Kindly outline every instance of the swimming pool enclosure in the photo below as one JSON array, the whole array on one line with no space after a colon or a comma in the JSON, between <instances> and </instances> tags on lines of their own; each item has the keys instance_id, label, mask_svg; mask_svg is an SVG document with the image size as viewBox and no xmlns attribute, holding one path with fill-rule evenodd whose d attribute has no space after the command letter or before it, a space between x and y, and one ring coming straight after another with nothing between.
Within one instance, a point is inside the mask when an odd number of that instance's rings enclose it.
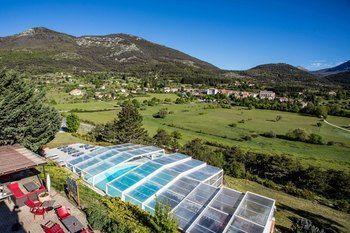
<instances>
[{"instance_id":1,"label":"swimming pool enclosure","mask_svg":"<svg viewBox=\"0 0 350 233\"><path fill-rule=\"evenodd\" d=\"M99 147L66 161L66 166L92 186L112 197L118 197L139 206L150 213L154 212L157 201L167 204L171 207L171 211L178 221L180 229L185 232L265 232L269 232L274 216L275 200L249 192L243 193L223 186L223 170L180 153L166 154L164 150L153 146L146 146L127 143L110 147Z\"/></svg>"}]
</instances>

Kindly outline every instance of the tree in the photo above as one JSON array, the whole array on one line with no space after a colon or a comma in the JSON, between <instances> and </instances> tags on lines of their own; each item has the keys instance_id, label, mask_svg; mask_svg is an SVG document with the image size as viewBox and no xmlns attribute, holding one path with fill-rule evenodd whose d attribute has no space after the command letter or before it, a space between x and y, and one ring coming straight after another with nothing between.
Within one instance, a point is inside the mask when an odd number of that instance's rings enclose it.
<instances>
[{"instance_id":1,"label":"tree","mask_svg":"<svg viewBox=\"0 0 350 233\"><path fill-rule=\"evenodd\" d=\"M154 136L155 144L158 146L166 146L170 144L171 140L171 136L163 129L158 129L156 134Z\"/></svg>"},{"instance_id":2,"label":"tree","mask_svg":"<svg viewBox=\"0 0 350 233\"><path fill-rule=\"evenodd\" d=\"M137 143L143 141L147 138L147 134L146 130L142 127L142 123L143 119L141 115L138 111L136 107L131 103L128 102L123 105L121 110L118 115L118 119L116 119L113 123L108 125L107 128L108 133L113 142L117 144L131 142Z\"/></svg>"},{"instance_id":3,"label":"tree","mask_svg":"<svg viewBox=\"0 0 350 233\"><path fill-rule=\"evenodd\" d=\"M182 138L182 134L178 131L173 131L171 134L172 137L176 139L181 139Z\"/></svg>"},{"instance_id":4,"label":"tree","mask_svg":"<svg viewBox=\"0 0 350 233\"><path fill-rule=\"evenodd\" d=\"M328 108L325 106L317 106L315 109L315 115L319 117L321 117L325 119L327 118L328 114Z\"/></svg>"},{"instance_id":5,"label":"tree","mask_svg":"<svg viewBox=\"0 0 350 233\"><path fill-rule=\"evenodd\" d=\"M66 118L66 123L68 132L73 132L73 133L77 132L77 131L79 128L80 124L80 120L76 113L73 113L69 114Z\"/></svg>"},{"instance_id":6,"label":"tree","mask_svg":"<svg viewBox=\"0 0 350 233\"><path fill-rule=\"evenodd\" d=\"M0 145L9 145L19 143L31 150L37 151L45 144L52 140L59 129L61 124L61 118L58 111L44 103L45 97L45 93L41 90L36 89L33 85L26 83L23 76L14 71L9 71L1 70L0 75Z\"/></svg>"},{"instance_id":7,"label":"tree","mask_svg":"<svg viewBox=\"0 0 350 233\"><path fill-rule=\"evenodd\" d=\"M163 108L161 109L156 113L152 116L155 118L165 118L168 113L167 109Z\"/></svg>"},{"instance_id":8,"label":"tree","mask_svg":"<svg viewBox=\"0 0 350 233\"><path fill-rule=\"evenodd\" d=\"M136 99L134 99L133 98L132 103L136 108L140 108L141 107L141 103Z\"/></svg>"},{"instance_id":9,"label":"tree","mask_svg":"<svg viewBox=\"0 0 350 233\"><path fill-rule=\"evenodd\" d=\"M309 140L309 136L307 132L304 130L299 128L297 129L296 129L287 133L286 136L288 138L291 140L299 141L303 142L307 142Z\"/></svg>"},{"instance_id":10,"label":"tree","mask_svg":"<svg viewBox=\"0 0 350 233\"><path fill-rule=\"evenodd\" d=\"M203 143L202 140L197 138L193 140L186 143L183 148L183 152L186 154L193 156L193 158L206 162L211 165L219 167L223 167L225 163L225 159L223 154L219 151L214 151Z\"/></svg>"},{"instance_id":11,"label":"tree","mask_svg":"<svg viewBox=\"0 0 350 233\"><path fill-rule=\"evenodd\" d=\"M317 134L311 133L309 137L309 143L316 144L318 144L323 145L324 143L322 136Z\"/></svg>"},{"instance_id":12,"label":"tree","mask_svg":"<svg viewBox=\"0 0 350 233\"><path fill-rule=\"evenodd\" d=\"M156 201L154 219L154 220L157 226L157 232L162 233L177 233L178 231L178 224L176 220L174 218L171 213L171 209L169 205L166 205L157 200Z\"/></svg>"},{"instance_id":13,"label":"tree","mask_svg":"<svg viewBox=\"0 0 350 233\"><path fill-rule=\"evenodd\" d=\"M293 221L292 229L292 232L297 233L323 233L326 232L322 229L320 229L316 226L309 220L304 218L299 218Z\"/></svg>"}]
</instances>

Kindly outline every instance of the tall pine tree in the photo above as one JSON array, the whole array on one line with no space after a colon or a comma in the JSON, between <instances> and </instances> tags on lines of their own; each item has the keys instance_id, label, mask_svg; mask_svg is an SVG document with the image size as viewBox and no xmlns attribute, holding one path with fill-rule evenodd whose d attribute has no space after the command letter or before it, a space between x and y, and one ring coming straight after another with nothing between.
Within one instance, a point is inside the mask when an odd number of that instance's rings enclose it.
<instances>
[{"instance_id":1,"label":"tall pine tree","mask_svg":"<svg viewBox=\"0 0 350 233\"><path fill-rule=\"evenodd\" d=\"M131 142L138 143L144 141L147 136L147 134L146 130L142 127L142 123L143 119L137 108L131 103L130 102L126 102L123 106L120 112L119 112L117 121L115 123L115 130L116 135L115 139L115 143L124 143Z\"/></svg>"},{"instance_id":2,"label":"tall pine tree","mask_svg":"<svg viewBox=\"0 0 350 233\"><path fill-rule=\"evenodd\" d=\"M0 145L9 145L19 143L31 150L38 151L43 145L52 140L60 128L61 122L60 114L54 108L47 106L44 102L45 99L44 92L37 89L32 85L25 82L23 77L14 71L0 70Z\"/></svg>"},{"instance_id":3,"label":"tall pine tree","mask_svg":"<svg viewBox=\"0 0 350 233\"><path fill-rule=\"evenodd\" d=\"M143 119L137 108L130 102L123 103L123 105L121 110L118 115L118 117L115 121L104 126L97 130L98 137L105 141L117 144L130 142L133 143L141 143L148 139L147 131L142 127L142 121Z\"/></svg>"}]
</instances>

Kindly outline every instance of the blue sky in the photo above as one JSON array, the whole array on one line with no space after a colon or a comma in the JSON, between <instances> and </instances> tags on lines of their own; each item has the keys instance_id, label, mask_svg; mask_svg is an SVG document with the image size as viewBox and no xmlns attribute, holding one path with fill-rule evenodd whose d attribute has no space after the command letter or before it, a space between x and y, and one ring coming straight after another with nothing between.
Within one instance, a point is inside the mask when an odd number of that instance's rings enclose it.
<instances>
[{"instance_id":1,"label":"blue sky","mask_svg":"<svg viewBox=\"0 0 350 233\"><path fill-rule=\"evenodd\" d=\"M78 36L83 35L107 34L120 32L137 35L149 40L177 49L225 69L246 69L261 64L268 63L283 62L298 66L303 66L312 70L333 66L350 59L350 0L303 0L284 1L280 0L237 0L207 1L173 0L93 1L88 0L70 1L63 0L57 1L38 1L0 0L0 36L5 36L17 33L36 26L43 26L55 30Z\"/></svg>"}]
</instances>

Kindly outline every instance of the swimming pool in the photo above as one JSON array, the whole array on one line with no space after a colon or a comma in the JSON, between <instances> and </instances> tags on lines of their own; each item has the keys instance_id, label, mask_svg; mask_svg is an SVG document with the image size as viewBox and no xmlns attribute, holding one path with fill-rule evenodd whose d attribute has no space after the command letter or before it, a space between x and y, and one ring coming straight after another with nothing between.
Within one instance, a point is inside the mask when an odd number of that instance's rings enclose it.
<instances>
[{"instance_id":1,"label":"swimming pool","mask_svg":"<svg viewBox=\"0 0 350 233\"><path fill-rule=\"evenodd\" d=\"M272 221L275 204L274 200L251 193L243 193L223 187L223 170L209 165L204 162L194 159L189 156L179 153L165 154L164 150L153 146L136 145L128 143L116 146L99 148L92 152L80 156L68 162L67 167L79 175L87 182L112 197L119 197L124 201L130 202L153 214L158 202L169 204L172 213L178 221L180 229L184 232L239 232L243 231L252 232L248 229L254 229L258 232L268 232L267 226Z\"/></svg>"},{"instance_id":2,"label":"swimming pool","mask_svg":"<svg viewBox=\"0 0 350 233\"><path fill-rule=\"evenodd\" d=\"M118 169L113 173L108 172L105 174L103 174L102 181L96 183L95 186L101 190L106 190L106 185L113 180L126 173L136 167L138 165L130 165L123 168Z\"/></svg>"}]
</instances>

